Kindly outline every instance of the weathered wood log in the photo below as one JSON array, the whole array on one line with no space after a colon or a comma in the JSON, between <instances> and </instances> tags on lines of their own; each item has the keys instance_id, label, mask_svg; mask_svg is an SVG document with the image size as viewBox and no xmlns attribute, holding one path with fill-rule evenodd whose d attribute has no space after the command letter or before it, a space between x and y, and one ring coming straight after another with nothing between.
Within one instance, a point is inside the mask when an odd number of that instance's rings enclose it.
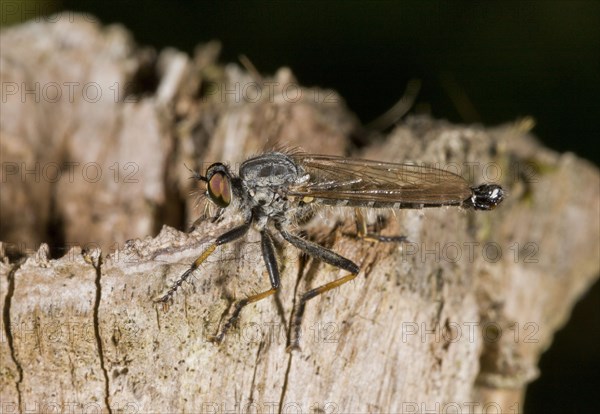
<instances>
[{"instance_id":1,"label":"weathered wood log","mask_svg":"<svg viewBox=\"0 0 600 414\"><path fill-rule=\"evenodd\" d=\"M5 30L1 36L2 120L2 252L0 296L3 313L0 347L2 412L226 412L390 412L520 410L526 385L538 375L537 362L558 328L564 325L575 302L598 276L600 179L597 168L571 154L558 154L539 145L530 134L527 121L493 128L454 125L424 117L410 118L362 149L353 149L350 137L359 126L335 92L300 87L286 68L273 78L261 79L234 66L217 66L218 45L200 46L192 59L177 51L154 52L136 47L122 27L103 28L88 19L58 19L49 23L33 23ZM165 226L156 237L149 236L164 223L187 225L201 214L185 164L201 171L209 161L226 160L232 165L274 143L326 154L343 154L387 161L434 162L475 182L496 181L508 189L508 198L493 212L475 212L452 208L383 212L383 234L404 234L410 241L401 245L352 239L352 217L337 210L326 210L306 225L306 236L359 263L362 272L355 281L309 302L302 326L301 352L286 353L292 310L299 294L343 274L337 269L307 258L279 239L277 244L283 284L277 296L246 307L237 326L219 346L208 341L231 311L233 302L270 286L255 233L246 242L221 247L179 291L166 312L153 301L175 281L209 242L237 222L234 216L217 223L201 219L192 234ZM35 255L9 260L15 247L30 247L46 241L72 247L63 255L57 246L42 244ZM96 101L91 89L102 92Z\"/></svg>"}]
</instances>

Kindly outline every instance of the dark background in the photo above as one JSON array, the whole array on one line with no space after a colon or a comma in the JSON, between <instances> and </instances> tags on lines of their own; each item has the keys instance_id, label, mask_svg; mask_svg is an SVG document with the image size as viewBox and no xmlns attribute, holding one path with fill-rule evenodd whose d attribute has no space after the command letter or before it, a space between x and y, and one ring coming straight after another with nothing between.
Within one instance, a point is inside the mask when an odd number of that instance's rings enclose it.
<instances>
[{"instance_id":1,"label":"dark background","mask_svg":"<svg viewBox=\"0 0 600 414\"><path fill-rule=\"evenodd\" d=\"M530 114L537 122L533 132L548 146L560 151L571 151L599 165L600 159L597 142L600 136L600 2L584 1L497 2L413 1L367 3L362 1L292 2L279 3L259 1L209 3L177 1L57 1L26 1L28 11L25 16L4 16L1 22L5 25L32 17L31 13L47 14L62 10L85 11L96 16L104 23L122 23L133 33L138 43L159 49L169 46L191 53L196 44L217 38L223 45L222 62L235 62L240 54L246 54L261 73L272 73L281 66L289 66L302 85L335 88L364 123L369 122L392 106L402 94L409 79L416 78L423 82L416 106L429 108L434 117L465 123L479 122L488 126L512 121ZM600 412L598 393L600 386L600 287L599 283L575 309L571 323L558 334L552 348L542 356L541 377L529 387L524 408L526 412ZM468 98L471 108L455 104L456 90Z\"/></svg>"}]
</instances>

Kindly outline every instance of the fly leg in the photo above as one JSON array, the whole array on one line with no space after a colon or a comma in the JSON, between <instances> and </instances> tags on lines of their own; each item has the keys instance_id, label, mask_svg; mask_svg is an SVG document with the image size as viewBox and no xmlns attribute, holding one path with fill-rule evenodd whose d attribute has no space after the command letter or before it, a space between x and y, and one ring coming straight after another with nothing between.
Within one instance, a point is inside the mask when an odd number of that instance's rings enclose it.
<instances>
[{"instance_id":1,"label":"fly leg","mask_svg":"<svg viewBox=\"0 0 600 414\"><path fill-rule=\"evenodd\" d=\"M238 319L242 309L249 304L253 303L268 297L275 293L279 287L280 281L279 271L273 245L272 239L267 230L261 230L261 248L264 261L266 265L270 280L271 285L271 289L257 294L241 300L236 303L233 313L226 323L222 327L220 333L211 338L213 342L220 343L228 331Z\"/></svg>"},{"instance_id":2,"label":"fly leg","mask_svg":"<svg viewBox=\"0 0 600 414\"><path fill-rule=\"evenodd\" d=\"M210 222L213 223L219 222L223 216L223 214L225 210L224 208L219 208L214 216L209 218ZM207 218L206 214L204 214L192 223L192 224L187 231L189 233L193 232L198 226L199 224Z\"/></svg>"},{"instance_id":3,"label":"fly leg","mask_svg":"<svg viewBox=\"0 0 600 414\"><path fill-rule=\"evenodd\" d=\"M355 214L357 230L357 237L368 241L381 242L392 242L397 243L407 241L406 236L383 236L379 234L369 233L366 219L364 215L360 209L355 209Z\"/></svg>"},{"instance_id":4,"label":"fly leg","mask_svg":"<svg viewBox=\"0 0 600 414\"><path fill-rule=\"evenodd\" d=\"M277 224L277 228L285 240L307 254L324 262L350 272L350 274L305 292L301 297L294 314L290 343L287 349L288 352L299 349L299 345L301 330L301 324L307 301L317 296L342 285L354 279L358 274L360 269L355 263L320 245L301 238L290 233Z\"/></svg>"},{"instance_id":5,"label":"fly leg","mask_svg":"<svg viewBox=\"0 0 600 414\"><path fill-rule=\"evenodd\" d=\"M218 246L234 241L244 236L250 228L251 219L244 224L225 233L219 237L205 249L202 253L184 273L179 278L169 289L166 293L155 301L163 304L163 309L167 309L167 303L179 288L200 265L215 251Z\"/></svg>"}]
</instances>

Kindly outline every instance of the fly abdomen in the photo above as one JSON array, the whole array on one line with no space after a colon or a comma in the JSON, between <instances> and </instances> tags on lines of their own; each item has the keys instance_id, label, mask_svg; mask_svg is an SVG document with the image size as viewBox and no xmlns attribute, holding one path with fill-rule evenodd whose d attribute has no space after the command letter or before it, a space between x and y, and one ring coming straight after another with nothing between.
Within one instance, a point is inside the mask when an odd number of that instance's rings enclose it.
<instances>
[{"instance_id":1,"label":"fly abdomen","mask_svg":"<svg viewBox=\"0 0 600 414\"><path fill-rule=\"evenodd\" d=\"M316 204L340 207L359 207L379 209L419 209L432 207L455 206L461 206L465 201L457 200L446 200L442 202L429 201L417 202L380 201L364 200L358 200L354 199L350 200L339 200L315 198L310 201Z\"/></svg>"},{"instance_id":2,"label":"fly abdomen","mask_svg":"<svg viewBox=\"0 0 600 414\"><path fill-rule=\"evenodd\" d=\"M504 190L499 185L491 184L485 184L472 188L472 195L463 202L463 207L472 208L476 210L491 210L501 203L504 198Z\"/></svg>"}]
</instances>

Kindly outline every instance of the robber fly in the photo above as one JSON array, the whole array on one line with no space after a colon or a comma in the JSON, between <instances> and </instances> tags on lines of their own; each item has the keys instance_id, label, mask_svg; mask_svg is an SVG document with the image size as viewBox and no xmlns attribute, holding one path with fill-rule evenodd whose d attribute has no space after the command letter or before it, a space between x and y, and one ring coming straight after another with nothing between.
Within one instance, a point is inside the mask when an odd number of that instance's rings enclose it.
<instances>
[{"instance_id":1,"label":"robber fly","mask_svg":"<svg viewBox=\"0 0 600 414\"><path fill-rule=\"evenodd\" d=\"M504 192L499 185L487 184L472 188L461 176L436 168L418 165L390 163L330 156L299 153L269 152L242 162L237 175L224 163L215 163L209 166L205 176L195 173L195 178L206 183L206 196L218 207L217 218L227 210L237 211L245 222L216 238L158 301L166 304L186 279L220 246L242 238L252 227L260 233L262 254L270 280L270 289L238 301L231 316L213 340L220 343L245 306L273 295L280 286L279 268L273 245L274 233L279 233L286 241L310 256L349 272L345 276L308 291L301 296L294 318L294 327L289 349L299 348L300 328L306 302L355 278L359 272L359 266L352 261L318 244L293 234L294 224L311 215L314 207L322 205L333 206L401 209L448 206L460 206L477 210L491 210L503 200ZM384 241L402 241L403 237L393 238L375 235L370 237ZM366 236L366 224L359 228L359 235Z\"/></svg>"}]
</instances>

